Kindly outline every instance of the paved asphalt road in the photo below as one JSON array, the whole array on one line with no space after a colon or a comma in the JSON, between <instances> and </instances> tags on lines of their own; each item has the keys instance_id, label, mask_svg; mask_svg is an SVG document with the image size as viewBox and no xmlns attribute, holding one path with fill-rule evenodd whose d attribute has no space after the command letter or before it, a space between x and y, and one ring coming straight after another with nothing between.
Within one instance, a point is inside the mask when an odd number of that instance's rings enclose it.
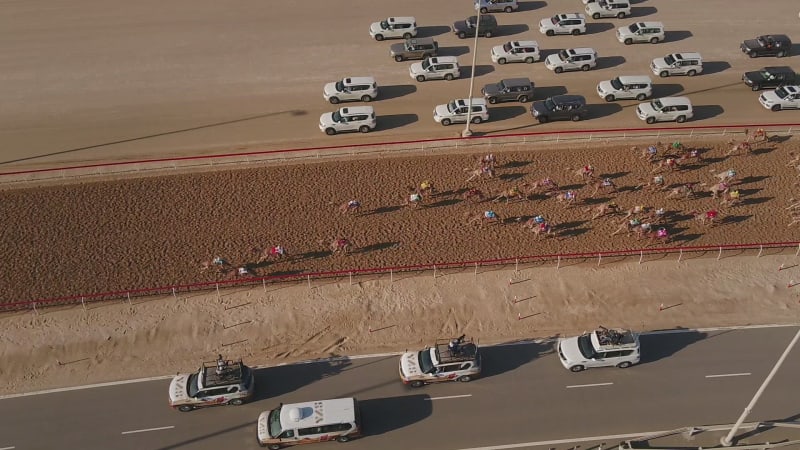
<instances>
[{"instance_id":1,"label":"paved asphalt road","mask_svg":"<svg viewBox=\"0 0 800 450\"><path fill-rule=\"evenodd\" d=\"M255 420L260 412L283 403L352 396L361 400L367 437L345 444L348 450L373 449L397 450L410 448L456 450L484 446L664 430L686 426L734 423L795 333L795 327L773 328L647 335L642 337L643 363L628 369L593 369L576 375L563 369L549 345L529 344L483 348L485 377L469 383L449 383L414 389L402 385L397 376L397 356L329 363L318 363L261 369L256 374L260 391L255 402L239 407L221 407L182 413L166 407L168 381L155 381L0 400L0 448L30 449L137 450L255 448ZM794 350L747 420L797 420L800 395L796 387L800 374L799 348ZM172 428L134 433L122 433L163 427Z\"/></svg>"},{"instance_id":2,"label":"paved asphalt road","mask_svg":"<svg viewBox=\"0 0 800 450\"><path fill-rule=\"evenodd\" d=\"M368 36L369 23L393 15L416 15L422 36L435 36L446 54L458 56L465 76L470 72L472 40L458 40L448 29L452 23L474 13L469 0L429 1L349 0L345 3L325 0L288 1L142 0L109 4L101 0L0 1L0 170L30 166L230 151L243 147L276 148L457 136L461 126L445 128L432 121L434 105L467 96L469 80L417 82L408 77L409 62L395 63L387 53L391 41L375 42ZM603 103L595 93L596 82L622 74L649 74L649 60L675 51L699 51L706 59L706 73L699 76L657 79L656 96L688 94L696 107L696 119L685 126L761 122L798 122L798 112L767 112L740 80L743 71L768 65L789 64L800 70L800 44L794 44L793 56L779 60L772 58L749 59L737 49L743 39L766 33L786 33L800 41L797 1L735 2L728 0L641 0L634 2L634 18L590 20L587 35L547 37L538 32L538 20L555 14L582 10L580 0L521 1L521 12L496 14L503 29L501 35L479 41L475 89L505 77L528 76L537 83L537 98L567 91L586 95L592 105L592 117L587 122L534 124L526 106L513 103L491 108L492 121L473 128L480 133L500 133L563 129L643 126L634 114L635 101ZM379 130L369 135L325 136L317 128L319 114L333 109L320 95L325 82L357 75L374 75L382 87L383 98L373 104L379 117ZM592 46L600 53L599 68L588 72L553 74L542 63L492 66L489 47L511 40L536 39L546 55L566 47ZM657 20L666 23L667 43L626 46L616 41L613 29L637 20Z\"/></svg>"}]
</instances>

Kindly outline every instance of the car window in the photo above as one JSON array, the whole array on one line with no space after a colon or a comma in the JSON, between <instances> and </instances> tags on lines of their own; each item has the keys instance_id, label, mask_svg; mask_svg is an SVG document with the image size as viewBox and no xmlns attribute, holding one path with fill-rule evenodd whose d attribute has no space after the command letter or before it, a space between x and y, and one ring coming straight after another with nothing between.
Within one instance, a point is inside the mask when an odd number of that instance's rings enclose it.
<instances>
[{"instance_id":1,"label":"car window","mask_svg":"<svg viewBox=\"0 0 800 450\"><path fill-rule=\"evenodd\" d=\"M280 438L293 438L295 435L293 430L286 430L277 437Z\"/></svg>"},{"instance_id":2,"label":"car window","mask_svg":"<svg viewBox=\"0 0 800 450\"><path fill-rule=\"evenodd\" d=\"M462 364L460 368L460 370L466 370L470 368L471 367L471 363L469 362L465 362L467 363Z\"/></svg>"}]
</instances>

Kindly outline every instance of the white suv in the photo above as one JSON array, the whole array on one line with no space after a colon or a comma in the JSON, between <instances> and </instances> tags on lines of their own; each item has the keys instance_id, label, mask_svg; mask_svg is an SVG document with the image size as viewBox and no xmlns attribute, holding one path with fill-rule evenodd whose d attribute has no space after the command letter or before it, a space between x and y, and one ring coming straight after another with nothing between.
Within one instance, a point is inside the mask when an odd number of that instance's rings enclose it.
<instances>
[{"instance_id":1,"label":"white suv","mask_svg":"<svg viewBox=\"0 0 800 450\"><path fill-rule=\"evenodd\" d=\"M588 15L595 19L614 17L622 19L631 14L631 7L628 0L599 0L599 1L586 4L585 10L587 15Z\"/></svg>"},{"instance_id":2,"label":"white suv","mask_svg":"<svg viewBox=\"0 0 800 450\"><path fill-rule=\"evenodd\" d=\"M691 102L687 97L665 97L651 101L639 104L636 110L637 116L649 124L664 121L674 121L681 123L693 117L693 110Z\"/></svg>"},{"instance_id":3,"label":"white suv","mask_svg":"<svg viewBox=\"0 0 800 450\"><path fill-rule=\"evenodd\" d=\"M432 79L441 79L450 80L460 77L460 68L456 57L450 56L443 56L439 57L430 57L420 62L412 64L409 69L409 73L412 78L420 82L426 81Z\"/></svg>"},{"instance_id":4,"label":"white suv","mask_svg":"<svg viewBox=\"0 0 800 450\"><path fill-rule=\"evenodd\" d=\"M652 95L652 82L649 76L620 76L610 80L602 81L597 85L597 92L599 96L609 102L619 99L636 99L640 101L644 100Z\"/></svg>"},{"instance_id":5,"label":"white suv","mask_svg":"<svg viewBox=\"0 0 800 450\"><path fill-rule=\"evenodd\" d=\"M539 45L537 41L511 41L504 44L493 47L491 51L491 58L494 63L505 64L508 62L519 62L532 63L540 60Z\"/></svg>"},{"instance_id":6,"label":"white suv","mask_svg":"<svg viewBox=\"0 0 800 450\"><path fill-rule=\"evenodd\" d=\"M579 372L588 368L614 366L620 368L626 368L638 363L640 359L640 345L638 335L630 330L616 329L609 329L602 327L590 333L586 333L580 336L560 339L556 345L556 351L563 366L573 372Z\"/></svg>"},{"instance_id":7,"label":"white suv","mask_svg":"<svg viewBox=\"0 0 800 450\"><path fill-rule=\"evenodd\" d=\"M334 135L340 132L355 131L366 133L372 130L376 127L376 118L373 107L369 106L358 106L354 107L343 107L336 111L322 114L320 117L319 129L329 135Z\"/></svg>"},{"instance_id":8,"label":"white suv","mask_svg":"<svg viewBox=\"0 0 800 450\"><path fill-rule=\"evenodd\" d=\"M578 13L569 13L567 14L558 14L549 18L545 18L540 21L540 32L548 36L552 36L558 34L567 34L578 35L586 32L586 23L584 14Z\"/></svg>"},{"instance_id":9,"label":"white suv","mask_svg":"<svg viewBox=\"0 0 800 450\"><path fill-rule=\"evenodd\" d=\"M664 25L660 22L638 22L630 25L618 28L616 32L617 40L622 43L629 45L636 43L644 43L648 42L654 44L664 40L665 36Z\"/></svg>"},{"instance_id":10,"label":"white suv","mask_svg":"<svg viewBox=\"0 0 800 450\"><path fill-rule=\"evenodd\" d=\"M433 116L435 121L442 124L443 126L447 126L453 123L466 123L469 109L470 110L469 99L457 99L445 104L439 105L435 107ZM480 123L489 119L488 109L484 98L473 98L471 106L472 111L470 121L476 124Z\"/></svg>"},{"instance_id":11,"label":"white suv","mask_svg":"<svg viewBox=\"0 0 800 450\"><path fill-rule=\"evenodd\" d=\"M773 90L762 93L759 97L759 101L764 107L773 111L779 111L783 109L800 109L800 86L794 85L786 85Z\"/></svg>"},{"instance_id":12,"label":"white suv","mask_svg":"<svg viewBox=\"0 0 800 450\"><path fill-rule=\"evenodd\" d=\"M561 73L564 71L573 71L578 70L587 71L596 66L597 52L591 48L574 48L559 51L557 54L552 54L547 57L545 61L546 67L556 73Z\"/></svg>"},{"instance_id":13,"label":"white suv","mask_svg":"<svg viewBox=\"0 0 800 450\"><path fill-rule=\"evenodd\" d=\"M651 69L654 74L662 77L666 77L674 75L682 75L693 76L702 72L703 68L701 54L694 52L688 53L676 53L667 55L662 58L656 58L651 61Z\"/></svg>"},{"instance_id":14,"label":"white suv","mask_svg":"<svg viewBox=\"0 0 800 450\"><path fill-rule=\"evenodd\" d=\"M396 38L408 39L417 35L416 19L413 17L390 17L379 22L375 22L371 24L369 31L370 36L379 41L386 39L398 39Z\"/></svg>"},{"instance_id":15,"label":"white suv","mask_svg":"<svg viewBox=\"0 0 800 450\"><path fill-rule=\"evenodd\" d=\"M378 94L378 89L376 81L373 77L348 77L335 82L328 83L324 86L323 93L323 97L332 104L336 104L342 101L361 101L368 102L374 100Z\"/></svg>"}]
</instances>

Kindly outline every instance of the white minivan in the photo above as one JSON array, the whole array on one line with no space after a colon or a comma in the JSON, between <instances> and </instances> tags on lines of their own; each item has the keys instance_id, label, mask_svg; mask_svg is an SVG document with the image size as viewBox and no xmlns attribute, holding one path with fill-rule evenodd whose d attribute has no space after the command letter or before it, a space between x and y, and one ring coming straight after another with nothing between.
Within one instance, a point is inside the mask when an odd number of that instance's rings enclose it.
<instances>
[{"instance_id":1,"label":"white minivan","mask_svg":"<svg viewBox=\"0 0 800 450\"><path fill-rule=\"evenodd\" d=\"M597 91L599 96L609 102L619 99L635 99L642 101L648 98L652 95L652 82L649 76L619 76L610 80L602 81L597 85Z\"/></svg>"},{"instance_id":2,"label":"white minivan","mask_svg":"<svg viewBox=\"0 0 800 450\"><path fill-rule=\"evenodd\" d=\"M674 121L682 123L693 117L693 108L691 102L688 97L665 97L651 101L639 104L636 110L637 116L649 124L664 121Z\"/></svg>"},{"instance_id":3,"label":"white minivan","mask_svg":"<svg viewBox=\"0 0 800 450\"><path fill-rule=\"evenodd\" d=\"M257 440L260 446L275 450L299 444L333 441L346 442L362 434L360 414L357 400L353 398L344 398L291 404L281 404L275 409L263 412L259 415L257 423Z\"/></svg>"}]
</instances>

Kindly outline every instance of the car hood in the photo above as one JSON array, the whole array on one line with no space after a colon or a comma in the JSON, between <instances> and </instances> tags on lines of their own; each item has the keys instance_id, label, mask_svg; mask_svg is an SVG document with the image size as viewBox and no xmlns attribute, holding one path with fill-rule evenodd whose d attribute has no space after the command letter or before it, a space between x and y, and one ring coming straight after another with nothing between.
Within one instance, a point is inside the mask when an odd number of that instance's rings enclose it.
<instances>
[{"instance_id":1,"label":"car hood","mask_svg":"<svg viewBox=\"0 0 800 450\"><path fill-rule=\"evenodd\" d=\"M374 34L380 33L384 31L381 27L380 24L380 22L375 22L370 25L370 32Z\"/></svg>"},{"instance_id":2,"label":"car hood","mask_svg":"<svg viewBox=\"0 0 800 450\"><path fill-rule=\"evenodd\" d=\"M451 115L448 110L446 104L440 104L442 105L437 105L434 110L435 115L439 116L440 117L450 116Z\"/></svg>"},{"instance_id":3,"label":"car hood","mask_svg":"<svg viewBox=\"0 0 800 450\"><path fill-rule=\"evenodd\" d=\"M171 380L169 388L169 396L171 405L172 404L180 403L190 399L187 392L187 385L189 378L189 374L178 374Z\"/></svg>"},{"instance_id":4,"label":"car hood","mask_svg":"<svg viewBox=\"0 0 800 450\"><path fill-rule=\"evenodd\" d=\"M571 338L566 338L559 341L559 347L561 352L568 361L573 362L578 362L585 361L584 357L581 353L578 344L578 337L569 337Z\"/></svg>"},{"instance_id":5,"label":"car hood","mask_svg":"<svg viewBox=\"0 0 800 450\"><path fill-rule=\"evenodd\" d=\"M406 352L401 356L400 363L400 368L402 373L406 378L422 376L423 374L419 366L418 352Z\"/></svg>"},{"instance_id":6,"label":"car hood","mask_svg":"<svg viewBox=\"0 0 800 450\"><path fill-rule=\"evenodd\" d=\"M664 67L668 67L664 58L662 57L658 58L654 58L652 62L653 66L662 68Z\"/></svg>"},{"instance_id":7,"label":"car hood","mask_svg":"<svg viewBox=\"0 0 800 450\"><path fill-rule=\"evenodd\" d=\"M469 28L466 21L464 20L460 20L462 21L457 21L453 23L453 30L456 31L467 31Z\"/></svg>"},{"instance_id":8,"label":"car hood","mask_svg":"<svg viewBox=\"0 0 800 450\"><path fill-rule=\"evenodd\" d=\"M540 28L552 28L553 26L552 22L550 18L544 18L546 19L541 19L539 24L540 26Z\"/></svg>"},{"instance_id":9,"label":"car hood","mask_svg":"<svg viewBox=\"0 0 800 450\"><path fill-rule=\"evenodd\" d=\"M323 91L326 96L331 96L336 94L339 93L336 88L336 83L334 82L330 82L326 84L325 83L324 89Z\"/></svg>"},{"instance_id":10,"label":"car hood","mask_svg":"<svg viewBox=\"0 0 800 450\"><path fill-rule=\"evenodd\" d=\"M499 45L492 47L492 51L491 49L492 54L499 55L500 55L506 54L506 50L505 52L503 45Z\"/></svg>"},{"instance_id":11,"label":"car hood","mask_svg":"<svg viewBox=\"0 0 800 450\"><path fill-rule=\"evenodd\" d=\"M620 27L617 29L617 33L621 36L626 36L633 35L633 34L628 27Z\"/></svg>"},{"instance_id":12,"label":"car hood","mask_svg":"<svg viewBox=\"0 0 800 450\"><path fill-rule=\"evenodd\" d=\"M545 61L546 64L554 65L560 62L561 60L558 54L552 54L548 55Z\"/></svg>"},{"instance_id":13,"label":"car hood","mask_svg":"<svg viewBox=\"0 0 800 450\"><path fill-rule=\"evenodd\" d=\"M265 411L260 413L257 423L257 436L260 442L266 441L267 439L271 439L268 430L268 419L270 411Z\"/></svg>"},{"instance_id":14,"label":"car hood","mask_svg":"<svg viewBox=\"0 0 800 450\"><path fill-rule=\"evenodd\" d=\"M745 72L743 76L743 80L748 81L764 81L765 79L761 71L748 71L750 72Z\"/></svg>"},{"instance_id":15,"label":"car hood","mask_svg":"<svg viewBox=\"0 0 800 450\"><path fill-rule=\"evenodd\" d=\"M417 62L411 64L409 69L411 73L415 74L419 74L424 73L421 62Z\"/></svg>"},{"instance_id":16,"label":"car hood","mask_svg":"<svg viewBox=\"0 0 800 450\"><path fill-rule=\"evenodd\" d=\"M749 39L744 41L742 45L747 48L750 49L754 49L761 48L761 46L760 42L756 39Z\"/></svg>"},{"instance_id":17,"label":"car hood","mask_svg":"<svg viewBox=\"0 0 800 450\"><path fill-rule=\"evenodd\" d=\"M406 51L404 43L396 43L391 45L390 46L390 51L392 55L405 52Z\"/></svg>"},{"instance_id":18,"label":"car hood","mask_svg":"<svg viewBox=\"0 0 800 450\"><path fill-rule=\"evenodd\" d=\"M612 92L616 90L613 87L610 80L606 80L599 83L598 84L598 90L605 93Z\"/></svg>"},{"instance_id":19,"label":"car hood","mask_svg":"<svg viewBox=\"0 0 800 450\"><path fill-rule=\"evenodd\" d=\"M491 83L493 84L488 84L483 87L482 91L484 94L491 95L496 95L501 93L501 89L495 84Z\"/></svg>"},{"instance_id":20,"label":"car hood","mask_svg":"<svg viewBox=\"0 0 800 450\"><path fill-rule=\"evenodd\" d=\"M536 113L543 114L548 113L549 111L546 107L544 101L536 101L531 104L531 111Z\"/></svg>"},{"instance_id":21,"label":"car hood","mask_svg":"<svg viewBox=\"0 0 800 450\"><path fill-rule=\"evenodd\" d=\"M777 103L781 101L780 97L776 94L774 90L772 91L767 91L761 94L761 97L767 102L771 104Z\"/></svg>"},{"instance_id":22,"label":"car hood","mask_svg":"<svg viewBox=\"0 0 800 450\"><path fill-rule=\"evenodd\" d=\"M333 113L331 112L327 112L329 113L323 113L320 117L320 124L321 124L325 126L332 125L334 124L333 117L332 119Z\"/></svg>"},{"instance_id":23,"label":"car hood","mask_svg":"<svg viewBox=\"0 0 800 450\"><path fill-rule=\"evenodd\" d=\"M646 102L638 105L638 108L643 114L648 115L654 115L656 112L655 108L652 106L650 102Z\"/></svg>"}]
</instances>

